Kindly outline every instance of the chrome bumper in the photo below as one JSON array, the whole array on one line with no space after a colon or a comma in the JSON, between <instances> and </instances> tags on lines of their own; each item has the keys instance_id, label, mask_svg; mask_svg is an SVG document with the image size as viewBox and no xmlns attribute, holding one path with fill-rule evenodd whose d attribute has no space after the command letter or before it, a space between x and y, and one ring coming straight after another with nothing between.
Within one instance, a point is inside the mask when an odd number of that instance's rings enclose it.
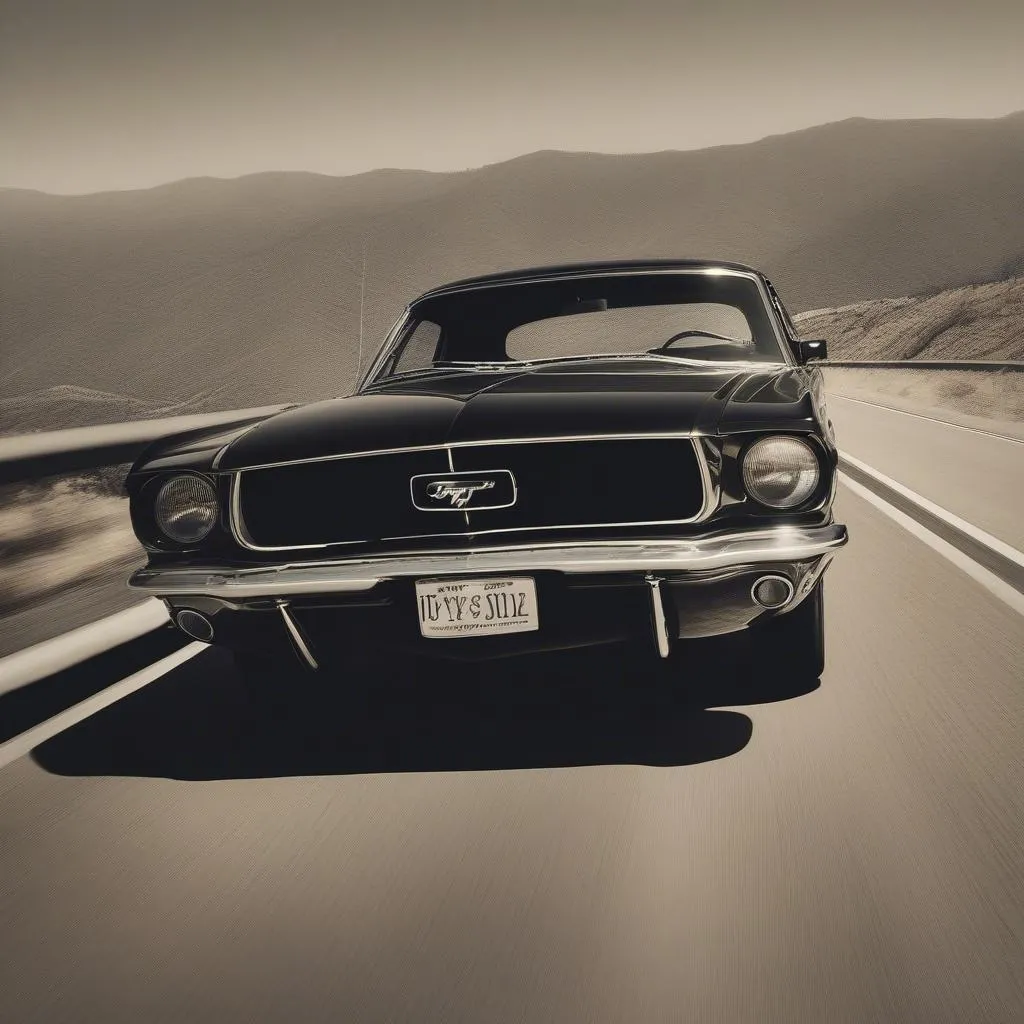
<instances>
[{"instance_id":1,"label":"chrome bumper","mask_svg":"<svg viewBox=\"0 0 1024 1024\"><path fill-rule=\"evenodd\" d=\"M770 562L800 562L834 551L847 543L847 527L835 524L814 527L786 526L744 531L692 540L586 542L483 548L468 552L449 551L402 554L369 558L282 564L249 568L218 567L142 568L129 578L128 587L160 598L204 596L225 599L263 598L296 595L365 592L385 581L399 578L551 571L573 574L632 573L646 575L657 573L679 574Z\"/></svg>"}]
</instances>

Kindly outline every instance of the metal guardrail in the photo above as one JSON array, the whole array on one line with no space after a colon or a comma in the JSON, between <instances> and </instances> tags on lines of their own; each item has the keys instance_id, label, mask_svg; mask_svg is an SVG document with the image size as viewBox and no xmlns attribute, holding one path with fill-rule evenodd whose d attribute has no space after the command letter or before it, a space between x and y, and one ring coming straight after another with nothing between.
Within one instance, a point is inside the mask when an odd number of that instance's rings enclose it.
<instances>
[{"instance_id":1,"label":"metal guardrail","mask_svg":"<svg viewBox=\"0 0 1024 1024\"><path fill-rule=\"evenodd\" d=\"M1024 361L951 360L947 361L923 360L890 361L870 360L858 361L824 360L814 364L824 368L884 368L934 370L964 370L997 372L1002 370L1013 371L1024 371Z\"/></svg>"},{"instance_id":2,"label":"metal guardrail","mask_svg":"<svg viewBox=\"0 0 1024 1024\"><path fill-rule=\"evenodd\" d=\"M88 470L131 462L152 442L174 434L184 434L210 427L245 425L293 406L278 405L265 407L66 429L0 438L0 484L27 480L56 474Z\"/></svg>"}]
</instances>

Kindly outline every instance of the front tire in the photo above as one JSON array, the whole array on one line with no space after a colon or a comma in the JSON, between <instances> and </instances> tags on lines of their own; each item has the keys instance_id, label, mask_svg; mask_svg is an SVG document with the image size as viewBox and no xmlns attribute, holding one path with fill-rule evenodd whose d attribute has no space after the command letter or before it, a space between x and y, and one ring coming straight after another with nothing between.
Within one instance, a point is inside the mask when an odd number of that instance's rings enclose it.
<instances>
[{"instance_id":1,"label":"front tire","mask_svg":"<svg viewBox=\"0 0 1024 1024\"><path fill-rule=\"evenodd\" d=\"M753 668L789 678L818 679L824 670L825 656L823 582L819 581L813 589L794 610L776 616L762 624L750 626L750 651Z\"/></svg>"}]
</instances>

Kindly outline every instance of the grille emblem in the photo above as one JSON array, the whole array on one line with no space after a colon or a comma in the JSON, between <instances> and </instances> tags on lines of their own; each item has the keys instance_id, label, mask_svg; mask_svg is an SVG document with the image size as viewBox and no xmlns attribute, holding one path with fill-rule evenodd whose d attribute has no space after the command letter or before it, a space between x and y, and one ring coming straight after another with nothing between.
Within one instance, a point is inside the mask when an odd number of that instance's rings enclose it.
<instances>
[{"instance_id":1,"label":"grille emblem","mask_svg":"<svg viewBox=\"0 0 1024 1024\"><path fill-rule=\"evenodd\" d=\"M515 504L517 499L516 483L510 470L502 470L468 471L445 474L422 474L412 477L410 481L411 496L414 507L422 511L449 512L468 512L506 508Z\"/></svg>"},{"instance_id":2,"label":"grille emblem","mask_svg":"<svg viewBox=\"0 0 1024 1024\"><path fill-rule=\"evenodd\" d=\"M426 489L427 498L440 502L448 499L453 507L462 508L468 504L473 494L478 491L491 489L495 487L495 480L486 480L457 482L441 480L428 483Z\"/></svg>"}]
</instances>

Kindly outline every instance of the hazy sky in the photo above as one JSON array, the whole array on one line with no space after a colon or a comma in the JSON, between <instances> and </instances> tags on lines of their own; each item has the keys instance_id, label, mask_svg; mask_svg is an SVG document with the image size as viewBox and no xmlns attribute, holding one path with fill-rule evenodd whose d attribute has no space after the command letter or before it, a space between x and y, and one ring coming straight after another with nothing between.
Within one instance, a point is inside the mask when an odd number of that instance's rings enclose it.
<instances>
[{"instance_id":1,"label":"hazy sky","mask_svg":"<svg viewBox=\"0 0 1024 1024\"><path fill-rule=\"evenodd\" d=\"M62 193L137 188L199 174L229 177L261 170L300 169L343 175L383 166L446 170L473 167L541 149L629 152L695 148L750 140L847 117L993 117L1024 108L1023 0L864 0L845 2L622 0L375 0L356 3L285 0L0 0L0 184Z\"/></svg>"}]
</instances>

